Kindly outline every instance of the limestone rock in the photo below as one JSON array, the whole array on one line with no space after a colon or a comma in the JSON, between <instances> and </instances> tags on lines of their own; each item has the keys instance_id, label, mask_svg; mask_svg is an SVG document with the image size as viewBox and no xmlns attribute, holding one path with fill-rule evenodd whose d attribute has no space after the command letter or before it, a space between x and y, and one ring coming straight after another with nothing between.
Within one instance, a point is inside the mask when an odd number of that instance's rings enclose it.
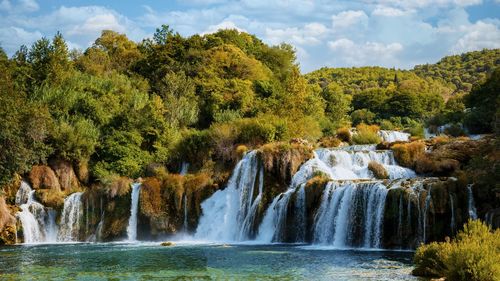
<instances>
[{"instance_id":1,"label":"limestone rock","mask_svg":"<svg viewBox=\"0 0 500 281\"><path fill-rule=\"evenodd\" d=\"M55 160L50 162L50 166L58 177L61 188L64 191L68 191L77 190L79 187L79 182L72 165L70 161L64 160Z\"/></svg>"},{"instance_id":2,"label":"limestone rock","mask_svg":"<svg viewBox=\"0 0 500 281\"><path fill-rule=\"evenodd\" d=\"M56 175L52 169L48 166L44 165L35 165L31 170L29 176L30 181L33 189L50 189L60 191L61 189L59 181Z\"/></svg>"}]
</instances>

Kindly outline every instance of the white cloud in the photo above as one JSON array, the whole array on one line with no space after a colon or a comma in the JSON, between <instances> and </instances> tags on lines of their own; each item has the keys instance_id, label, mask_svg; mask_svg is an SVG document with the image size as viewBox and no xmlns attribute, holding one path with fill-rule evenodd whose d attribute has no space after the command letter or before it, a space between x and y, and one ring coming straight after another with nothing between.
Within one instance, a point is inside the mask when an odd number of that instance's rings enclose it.
<instances>
[{"instance_id":1,"label":"white cloud","mask_svg":"<svg viewBox=\"0 0 500 281\"><path fill-rule=\"evenodd\" d=\"M43 36L43 34L37 31L33 32L28 31L22 28L16 27L6 27L4 28L0 28L0 46L11 53L12 53L16 50L18 50L21 45L29 46L35 41Z\"/></svg>"},{"instance_id":2,"label":"white cloud","mask_svg":"<svg viewBox=\"0 0 500 281\"><path fill-rule=\"evenodd\" d=\"M351 10L349 11L344 11L332 16L332 24L333 28L342 28L349 27L358 23L362 22L366 22L368 19L368 17L364 11L359 10L355 11Z\"/></svg>"},{"instance_id":3,"label":"white cloud","mask_svg":"<svg viewBox=\"0 0 500 281\"><path fill-rule=\"evenodd\" d=\"M207 34L217 32L218 30L225 29L235 29L241 32L246 32L246 30L238 27L234 22L225 20L227 21L223 21L218 24L209 26L202 34Z\"/></svg>"},{"instance_id":4,"label":"white cloud","mask_svg":"<svg viewBox=\"0 0 500 281\"><path fill-rule=\"evenodd\" d=\"M460 53L475 50L480 50L486 48L500 48L500 30L498 26L494 24L480 21L472 25L468 26L463 26L459 28L466 33L456 42L456 43L451 49L453 53Z\"/></svg>"},{"instance_id":5,"label":"white cloud","mask_svg":"<svg viewBox=\"0 0 500 281\"><path fill-rule=\"evenodd\" d=\"M404 11L400 9L390 7L378 6L374 11L373 9L372 15L377 16L393 17L397 17L406 15L412 11Z\"/></svg>"},{"instance_id":6,"label":"white cloud","mask_svg":"<svg viewBox=\"0 0 500 281\"><path fill-rule=\"evenodd\" d=\"M345 66L350 65L358 66L369 65L380 65L388 67L391 67L399 63L397 56L403 50L403 46L399 43L395 43L385 44L377 42L372 42L356 43L346 38L342 38L337 40L328 42L328 46L334 55L334 59L338 60L336 64Z\"/></svg>"},{"instance_id":7,"label":"white cloud","mask_svg":"<svg viewBox=\"0 0 500 281\"><path fill-rule=\"evenodd\" d=\"M316 45L321 43L322 39L328 32L328 28L320 23L310 23L301 28L294 27L292 28L278 29L266 28L265 33L265 39L272 44L278 44L284 42L298 44L299 46L304 45Z\"/></svg>"}]
</instances>

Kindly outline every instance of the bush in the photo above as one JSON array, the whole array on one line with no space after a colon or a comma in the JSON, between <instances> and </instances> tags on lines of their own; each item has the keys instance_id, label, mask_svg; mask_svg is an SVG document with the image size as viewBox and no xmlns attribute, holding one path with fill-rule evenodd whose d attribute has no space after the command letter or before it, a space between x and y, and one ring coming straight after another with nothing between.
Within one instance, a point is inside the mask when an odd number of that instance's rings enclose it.
<instances>
[{"instance_id":1,"label":"bush","mask_svg":"<svg viewBox=\"0 0 500 281\"><path fill-rule=\"evenodd\" d=\"M412 167L415 165L415 161L418 157L422 156L425 152L425 143L417 141L416 142L406 143L394 144L391 148L394 153L395 158L400 165L407 167Z\"/></svg>"},{"instance_id":2,"label":"bush","mask_svg":"<svg viewBox=\"0 0 500 281\"><path fill-rule=\"evenodd\" d=\"M387 171L383 165L378 163L374 161L371 161L368 166L368 169L374 174L375 178L380 179L388 179L389 177L389 175Z\"/></svg>"},{"instance_id":3,"label":"bush","mask_svg":"<svg viewBox=\"0 0 500 281\"><path fill-rule=\"evenodd\" d=\"M468 281L496 281L500 280L500 230L498 229L492 232L486 224L478 220L470 220L464 225L464 229L458 233L454 241L449 241L438 243L435 242L428 245L423 245L418 248L414 256L415 268L411 274L422 276L429 276L446 277L447 280Z\"/></svg>"},{"instance_id":4,"label":"bush","mask_svg":"<svg viewBox=\"0 0 500 281\"><path fill-rule=\"evenodd\" d=\"M275 139L276 129L272 124L266 123L256 119L243 119L237 123L239 134L237 141L240 143L263 144L271 142Z\"/></svg>"},{"instance_id":5,"label":"bush","mask_svg":"<svg viewBox=\"0 0 500 281\"><path fill-rule=\"evenodd\" d=\"M381 142L381 139L379 135L378 136L379 127L375 125L372 125L360 124L355 128L357 129L357 133L352 136L352 139L353 143L358 144L377 144Z\"/></svg>"},{"instance_id":6,"label":"bush","mask_svg":"<svg viewBox=\"0 0 500 281\"><path fill-rule=\"evenodd\" d=\"M350 143L351 141L352 136L350 131L349 128L345 127L344 127L337 129L337 138L344 142Z\"/></svg>"},{"instance_id":7,"label":"bush","mask_svg":"<svg viewBox=\"0 0 500 281\"><path fill-rule=\"evenodd\" d=\"M320 146L322 147L329 148L333 147L337 147L341 144L341 140L335 137L323 137L320 141Z\"/></svg>"},{"instance_id":8,"label":"bush","mask_svg":"<svg viewBox=\"0 0 500 281\"><path fill-rule=\"evenodd\" d=\"M466 136L466 134L461 125L457 124L453 124L445 128L444 132L445 134L453 137Z\"/></svg>"},{"instance_id":9,"label":"bush","mask_svg":"<svg viewBox=\"0 0 500 281\"><path fill-rule=\"evenodd\" d=\"M417 137L420 138L425 138L425 134L424 127L421 123L415 122L411 122L409 123L407 128L406 131L411 134L411 136Z\"/></svg>"},{"instance_id":10,"label":"bush","mask_svg":"<svg viewBox=\"0 0 500 281\"><path fill-rule=\"evenodd\" d=\"M352 112L351 115L352 124L355 126L362 123L368 124L372 124L374 121L376 116L375 113L374 113L367 109L359 109Z\"/></svg>"},{"instance_id":11,"label":"bush","mask_svg":"<svg viewBox=\"0 0 500 281\"><path fill-rule=\"evenodd\" d=\"M391 121L384 119L379 122L380 128L383 130L395 130L397 128Z\"/></svg>"}]
</instances>

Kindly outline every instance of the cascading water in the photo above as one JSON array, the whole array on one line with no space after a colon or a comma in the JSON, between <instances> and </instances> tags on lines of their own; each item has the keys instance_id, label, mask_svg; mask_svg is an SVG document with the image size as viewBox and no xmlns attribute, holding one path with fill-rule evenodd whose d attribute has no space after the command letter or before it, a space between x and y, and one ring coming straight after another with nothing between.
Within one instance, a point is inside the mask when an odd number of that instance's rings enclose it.
<instances>
[{"instance_id":1,"label":"cascading water","mask_svg":"<svg viewBox=\"0 0 500 281\"><path fill-rule=\"evenodd\" d=\"M474 220L478 219L477 212L475 205L475 203L472 190L472 184L467 185L468 195L467 201L468 203L468 210L469 218L473 219Z\"/></svg>"},{"instance_id":2,"label":"cascading water","mask_svg":"<svg viewBox=\"0 0 500 281\"><path fill-rule=\"evenodd\" d=\"M70 195L65 199L64 204L63 210L61 215L60 226L58 234L58 241L65 242L74 242L79 240L79 236L80 232L81 222L83 214L83 204L81 199L83 192L77 192Z\"/></svg>"},{"instance_id":3,"label":"cascading water","mask_svg":"<svg viewBox=\"0 0 500 281\"><path fill-rule=\"evenodd\" d=\"M141 183L133 183L132 186L130 215L127 229L128 241L136 241L137 237L137 225L138 221L137 219L140 190Z\"/></svg>"},{"instance_id":4,"label":"cascading water","mask_svg":"<svg viewBox=\"0 0 500 281\"><path fill-rule=\"evenodd\" d=\"M26 182L22 181L19 189L16 195L16 204L20 206L21 212L16 213L16 216L20 221L22 225L24 243L33 243L48 242L48 238L52 238L51 233L47 233L46 224L50 221L50 217L47 216L44 206L35 200L35 192ZM52 225L48 230L53 230Z\"/></svg>"},{"instance_id":5,"label":"cascading water","mask_svg":"<svg viewBox=\"0 0 500 281\"><path fill-rule=\"evenodd\" d=\"M360 183L346 182L330 182L324 192L322 201L315 219L314 234L314 242L318 244L329 245L340 248L351 247L379 248L382 229L382 225L385 203L385 199L387 195L387 187L380 182L364 182Z\"/></svg>"},{"instance_id":6,"label":"cascading water","mask_svg":"<svg viewBox=\"0 0 500 281\"><path fill-rule=\"evenodd\" d=\"M451 217L450 228L452 233L455 233L456 229L455 215L454 204L453 194L450 193L449 196L450 201Z\"/></svg>"},{"instance_id":7,"label":"cascading water","mask_svg":"<svg viewBox=\"0 0 500 281\"><path fill-rule=\"evenodd\" d=\"M384 142L388 142L405 141L409 141L411 134L398 131L392 131L384 130L380 130L379 133L380 136Z\"/></svg>"},{"instance_id":8,"label":"cascading water","mask_svg":"<svg viewBox=\"0 0 500 281\"><path fill-rule=\"evenodd\" d=\"M239 161L232 174L225 189L216 192L201 204L203 214L200 218L198 226L194 238L215 241L237 241L246 240L251 237L257 208L262 197L263 185L263 171L259 164L256 151L251 151L245 155L241 161ZM257 177L259 182L258 194L256 196L254 191Z\"/></svg>"}]
</instances>

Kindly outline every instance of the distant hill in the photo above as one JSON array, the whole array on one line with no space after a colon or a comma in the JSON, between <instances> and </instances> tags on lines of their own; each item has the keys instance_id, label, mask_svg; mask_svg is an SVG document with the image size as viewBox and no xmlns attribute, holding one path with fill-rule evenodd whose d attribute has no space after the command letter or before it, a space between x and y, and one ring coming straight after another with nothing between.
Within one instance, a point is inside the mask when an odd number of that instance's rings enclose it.
<instances>
[{"instance_id":1,"label":"distant hill","mask_svg":"<svg viewBox=\"0 0 500 281\"><path fill-rule=\"evenodd\" d=\"M414 68L413 72L422 77L429 77L442 82L453 88L455 93L466 93L471 91L473 85L486 79L488 74L492 73L494 69L500 66L500 49L496 49L469 52L458 55L449 56L442 58L439 62L432 64L419 65Z\"/></svg>"}]
</instances>

